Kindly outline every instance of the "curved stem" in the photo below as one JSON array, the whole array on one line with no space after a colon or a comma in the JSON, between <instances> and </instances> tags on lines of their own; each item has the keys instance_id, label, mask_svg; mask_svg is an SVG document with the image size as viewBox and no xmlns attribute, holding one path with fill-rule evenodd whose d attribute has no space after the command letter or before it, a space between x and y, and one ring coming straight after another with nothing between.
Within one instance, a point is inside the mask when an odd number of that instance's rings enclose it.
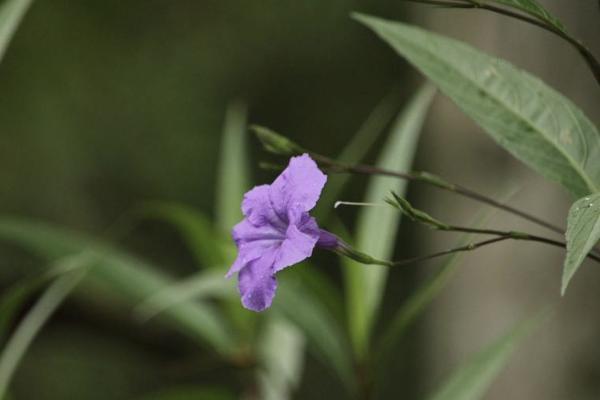
<instances>
[{"instance_id":1,"label":"curved stem","mask_svg":"<svg viewBox=\"0 0 600 400\"><path fill-rule=\"evenodd\" d=\"M464 7L479 8L504 15L532 24L556 35L566 41L574 47L584 59L594 76L594 77L600 86L600 63L586 46L579 41L562 30L550 25L546 22L532 17L499 7L487 4L483 4L470 1L470 5Z\"/></svg>"},{"instance_id":2,"label":"curved stem","mask_svg":"<svg viewBox=\"0 0 600 400\"><path fill-rule=\"evenodd\" d=\"M470 251L474 250L481 247L495 243L507 240L512 238L505 236L497 237L479 242L473 243L442 251L423 256L419 256L397 261L393 261L388 264L391 267L408 265L414 263L423 261L448 255L459 252Z\"/></svg>"},{"instance_id":3,"label":"curved stem","mask_svg":"<svg viewBox=\"0 0 600 400\"><path fill-rule=\"evenodd\" d=\"M450 226L443 230L490 235L495 235L499 237L516 240L524 240L544 243L555 247L566 248L567 244L563 241L556 240L536 235L515 231L504 231L489 229L481 229L464 227L454 226ZM592 252L586 256L591 259L600 262L600 256Z\"/></svg>"},{"instance_id":4,"label":"curved stem","mask_svg":"<svg viewBox=\"0 0 600 400\"><path fill-rule=\"evenodd\" d=\"M482 241L468 244L450 249L430 254L423 256L419 256L401 260L389 262L381 265L385 265L391 267L403 266L460 252L470 251L492 244L512 239L513 240L522 240L533 241L548 244L556 247L565 248L566 243L534 235L524 234L513 232L498 232L504 235ZM465 229L456 229L464 232L493 234L486 230L482 230L463 228ZM586 256L600 263L600 257L599 257L591 253Z\"/></svg>"},{"instance_id":5,"label":"curved stem","mask_svg":"<svg viewBox=\"0 0 600 400\"><path fill-rule=\"evenodd\" d=\"M480 1L470 0L405 0L411 2L427 4L451 8L475 9L477 8L493 12L526 22L556 35L564 40L574 47L583 58L586 63L593 74L598 84L600 85L600 63L589 49L582 43L564 31L555 27L546 21L501 7L484 3Z\"/></svg>"},{"instance_id":6,"label":"curved stem","mask_svg":"<svg viewBox=\"0 0 600 400\"><path fill-rule=\"evenodd\" d=\"M428 174L413 172L408 173L393 171L373 166L363 165L341 165L327 158L314 155L319 161L332 167L331 171L339 173L356 173L368 175L380 175L389 176L411 181L415 181L429 184L444 190L449 191L508 212L518 216L561 235L565 234L563 229L524 211L520 210L462 186L446 182L440 179Z\"/></svg>"}]
</instances>

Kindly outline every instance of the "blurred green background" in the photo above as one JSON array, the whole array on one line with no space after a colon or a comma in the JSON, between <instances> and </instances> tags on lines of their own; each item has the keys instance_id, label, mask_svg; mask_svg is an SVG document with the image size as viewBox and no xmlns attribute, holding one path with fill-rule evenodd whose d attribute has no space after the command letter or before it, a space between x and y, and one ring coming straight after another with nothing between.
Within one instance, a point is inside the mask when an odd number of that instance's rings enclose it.
<instances>
[{"instance_id":1,"label":"blurred green background","mask_svg":"<svg viewBox=\"0 0 600 400\"><path fill-rule=\"evenodd\" d=\"M0 209L2 214L24 216L51 222L101 237L127 211L151 199L183 203L211 216L215 205L217 171L225 111L232 99L247 103L250 121L272 127L319 153L334 155L346 144L379 101L393 92L399 110L422 79L370 33L349 18L349 12L357 10L400 20L407 20L464 39L536 73L575 100L597 122L600 97L586 68L569 47L542 31L493 15L410 6L400 1L157 1L93 1L39 0L33 4L0 66ZM209 349L198 348L177 333L159 326L136 324L128 309L120 312L90 297L72 299L59 311L32 346L14 379L13 399L142 399L167 387L200 385L227 386L234 393L242 393L250 372L223 362ZM493 256L494 272L509 280L510 272L502 268L518 259L529 266L542 263L544 268L514 269L519 276L505 285L488 275L462 273L431 315L412 332L409 346L395 358L383 398L417 398L478 344L486 342L508 326L501 322L524 315L557 294L560 252L539 254L540 248L515 254L514 248L507 246L472 258L474 265ZM559 189L526 170L486 137L444 98L437 99L417 154L417 166L493 195L508 186L526 186L515 202L561 223L569 200ZM557 366L531 365L520 357L514 374L503 377L490 396L497 398L598 398L600 355L591 340L600 330L597 319L574 332L562 332L547 340L543 354ZM172 226L150 220L118 240L122 246L155 263L172 275L181 278L197 271L192 255ZM592 0L569 4L556 0L545 3L598 53L600 49L597 5ZM310 355L295 398L326 399L348 398L335 377ZM416 186L409 195L422 207L459 222L475 214L474 204ZM0 286L7 287L42 262L14 246L3 245L0 254ZM599 285L579 277L579 299L567 299L558 327L591 319ZM403 223L397 255L415 255L444 246L444 239L429 240L431 233ZM384 317L397 307L421 274L412 269L391 275L383 311ZM273 174L257 169L257 161L268 158L250 138L253 183L269 181ZM317 263L341 287L335 259L318 255ZM360 200L365 178L357 177L344 195L345 200ZM538 384L554 376L548 392L514 377L527 374ZM354 210L341 210L340 214L351 228ZM495 221L516 228L513 219ZM565 370L578 367L575 379ZM522 289L532 279L538 287ZM563 397L577 387L577 397Z\"/></svg>"}]
</instances>

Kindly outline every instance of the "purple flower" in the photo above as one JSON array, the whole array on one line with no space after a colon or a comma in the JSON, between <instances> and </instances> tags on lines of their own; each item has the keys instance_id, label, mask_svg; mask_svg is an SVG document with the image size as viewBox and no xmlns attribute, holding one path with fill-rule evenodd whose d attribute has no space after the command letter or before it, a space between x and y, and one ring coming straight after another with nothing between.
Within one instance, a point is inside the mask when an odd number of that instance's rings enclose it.
<instances>
[{"instance_id":1,"label":"purple flower","mask_svg":"<svg viewBox=\"0 0 600 400\"><path fill-rule=\"evenodd\" d=\"M238 256L228 272L227 278L239 271L239 289L243 306L254 311L261 311L269 307L275 294L277 283L275 276L277 272L310 257L315 246L334 248L336 244L336 237L328 232L320 230L314 218L307 213L315 206L328 177L318 169L316 163L306 154L296 157L292 157L287 168L279 175L271 185L257 186L245 194L242 204L244 219L233 228L232 235L238 249Z\"/></svg>"}]
</instances>

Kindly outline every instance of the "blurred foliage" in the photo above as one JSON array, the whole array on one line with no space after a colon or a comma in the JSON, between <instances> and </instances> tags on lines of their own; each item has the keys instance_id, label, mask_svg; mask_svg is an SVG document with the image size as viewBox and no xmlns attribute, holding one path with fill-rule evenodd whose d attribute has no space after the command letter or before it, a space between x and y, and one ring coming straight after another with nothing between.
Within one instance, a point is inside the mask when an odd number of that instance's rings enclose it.
<instances>
[{"instance_id":1,"label":"blurred foliage","mask_svg":"<svg viewBox=\"0 0 600 400\"><path fill-rule=\"evenodd\" d=\"M347 15L358 8L387 9L386 2L316 1L286 3L217 1L72 2L39 0L33 4L0 65L0 121L2 141L0 148L0 181L4 189L0 202L3 213L32 216L99 235L124 213L154 199L189 205L209 216L213 214L220 144L225 110L232 97L248 103L249 121L268 123L327 153L345 143L381 98L397 83L398 72L390 54L381 46L370 46L371 41ZM161 390L162 385L216 381L212 372L197 373L213 358L153 323L138 329L127 312L121 312L90 295L60 312L26 357L15 379L15 398L97 398L126 399ZM160 222L146 220L132 234L113 237L137 253L154 261L168 272L185 276L197 270L191 250L184 247L172 228ZM4 288L39 262L12 246L3 245L0 259ZM215 362L220 375L232 367ZM334 376L314 377L321 386Z\"/></svg>"},{"instance_id":2,"label":"blurred foliage","mask_svg":"<svg viewBox=\"0 0 600 400\"><path fill-rule=\"evenodd\" d=\"M378 158L393 168L408 169L432 91L427 88L389 130L391 117L414 90L412 81L402 80L403 93L397 95L398 62L383 45L376 45L348 15L352 11L372 12L395 18L401 15L403 5L383 1L225 2L213 1L75 2L40 0L32 6L0 66L0 182L4 187L0 225L0 285L6 288L0 323L14 334L3 350L4 356L22 330L60 278L43 291L46 279L31 277L32 272L68 256L88 257L89 272L75 296L48 325L41 326L69 291L64 291L24 339L32 340L40 327L44 331L27 352L10 387L12 399L132 399L149 400L293 398L348 398L370 389L372 376L364 369L371 356L371 332L385 315L376 315L384 292L385 278L377 278L376 290L355 289L345 314L337 260L321 254L281 277L280 293L271 311L257 315L242 309L232 290L233 282L220 280L235 253L226 231L239 217L239 197L254 183L268 180L267 173L249 167L267 155L257 153L245 130L246 121L271 126L306 147L349 160L376 159L372 146L381 143L380 132L392 132ZM389 326L403 335L409 325L447 281L447 270L432 275ZM459 371L483 392L505 361L517 335L501 343L501 350ZM389 258L393 257L395 221L386 216L360 233ZM330 203L343 193L361 197L365 178L346 188L347 177L332 177L332 185L323 198ZM411 397L420 383L411 376L399 379L389 392ZM341 236L349 237L338 218L326 215L332 204L322 204L318 211ZM389 183L373 177L369 200L376 201ZM356 313L362 297L371 297L368 315ZM391 222L385 241L374 236L383 223ZM356 319L363 325L357 333L344 329ZM405 366L415 365L419 360L406 358ZM351 337L357 350L353 359Z\"/></svg>"}]
</instances>

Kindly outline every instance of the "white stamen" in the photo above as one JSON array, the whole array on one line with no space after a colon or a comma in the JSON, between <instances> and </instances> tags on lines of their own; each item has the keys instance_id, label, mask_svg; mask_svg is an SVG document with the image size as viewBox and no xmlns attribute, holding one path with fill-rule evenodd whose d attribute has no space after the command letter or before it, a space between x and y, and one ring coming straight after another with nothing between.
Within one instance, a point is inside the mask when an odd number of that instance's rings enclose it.
<instances>
[{"instance_id":1,"label":"white stamen","mask_svg":"<svg viewBox=\"0 0 600 400\"><path fill-rule=\"evenodd\" d=\"M377 206L375 207L381 206L385 206L384 204L376 203L357 202L341 201L336 201L334 204L334 208L338 208L340 205L359 206Z\"/></svg>"}]
</instances>

